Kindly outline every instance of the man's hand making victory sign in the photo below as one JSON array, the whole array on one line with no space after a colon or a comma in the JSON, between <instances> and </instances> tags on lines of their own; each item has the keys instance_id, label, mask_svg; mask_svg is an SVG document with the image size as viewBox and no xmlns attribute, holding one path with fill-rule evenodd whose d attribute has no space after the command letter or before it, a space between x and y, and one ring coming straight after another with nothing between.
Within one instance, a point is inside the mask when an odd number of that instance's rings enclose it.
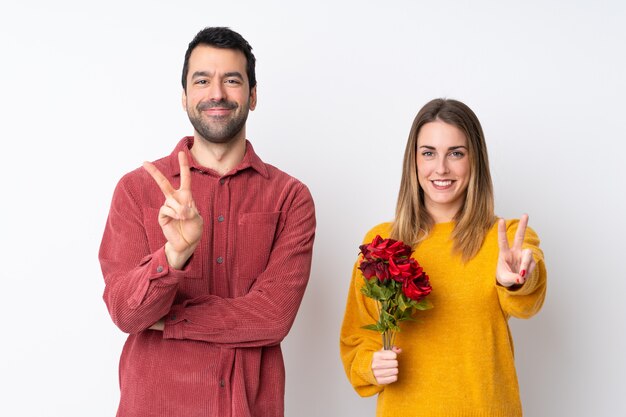
<instances>
[{"instance_id":1,"label":"man's hand making victory sign","mask_svg":"<svg viewBox=\"0 0 626 417\"><path fill-rule=\"evenodd\" d=\"M178 190L174 189L168 180L152 163L144 162L143 166L153 178L163 193L166 200L159 210L159 216L158 220L167 241L165 251L168 262L173 269L181 269L193 253L202 236L203 220L197 209L191 193L191 176L189 164L185 153L181 151L178 155L180 170L180 186Z\"/></svg>"},{"instance_id":2,"label":"man's hand making victory sign","mask_svg":"<svg viewBox=\"0 0 626 417\"><path fill-rule=\"evenodd\" d=\"M509 247L506 231L506 224L504 220L500 218L498 226L499 253L496 271L496 278L498 283L505 287L510 287L513 285L521 285L526 281L526 277L532 273L536 265L530 249L522 249L525 234L528 222L528 215L524 214L520 219L517 230L515 234L513 245Z\"/></svg>"}]
</instances>

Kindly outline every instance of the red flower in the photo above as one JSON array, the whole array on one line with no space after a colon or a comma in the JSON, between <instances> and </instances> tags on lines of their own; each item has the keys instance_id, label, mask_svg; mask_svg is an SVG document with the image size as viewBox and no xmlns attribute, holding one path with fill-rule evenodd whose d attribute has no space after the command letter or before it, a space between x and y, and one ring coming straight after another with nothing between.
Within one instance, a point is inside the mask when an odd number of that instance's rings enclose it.
<instances>
[{"instance_id":1,"label":"red flower","mask_svg":"<svg viewBox=\"0 0 626 417\"><path fill-rule=\"evenodd\" d=\"M403 283L408 280L413 279L423 274L423 269L414 258L396 260L392 257L389 261L389 271L393 279L398 282Z\"/></svg>"},{"instance_id":2,"label":"red flower","mask_svg":"<svg viewBox=\"0 0 626 417\"><path fill-rule=\"evenodd\" d=\"M403 283L402 288L404 295L412 300L419 301L430 293L432 289L429 281L429 277L422 271L420 275L414 278L405 280Z\"/></svg>"},{"instance_id":3,"label":"red flower","mask_svg":"<svg viewBox=\"0 0 626 417\"><path fill-rule=\"evenodd\" d=\"M383 282L390 278L389 268L388 265L383 262L379 261L370 261L364 260L360 263L359 268L362 272L365 278L369 279L375 276L379 279L379 281Z\"/></svg>"},{"instance_id":4,"label":"red flower","mask_svg":"<svg viewBox=\"0 0 626 417\"><path fill-rule=\"evenodd\" d=\"M378 259L388 261L392 258L398 259L404 257L408 258L411 254L412 250L410 246L406 245L402 242L391 239L382 239L378 234L370 244L360 246L360 249L365 259L371 260Z\"/></svg>"}]
</instances>

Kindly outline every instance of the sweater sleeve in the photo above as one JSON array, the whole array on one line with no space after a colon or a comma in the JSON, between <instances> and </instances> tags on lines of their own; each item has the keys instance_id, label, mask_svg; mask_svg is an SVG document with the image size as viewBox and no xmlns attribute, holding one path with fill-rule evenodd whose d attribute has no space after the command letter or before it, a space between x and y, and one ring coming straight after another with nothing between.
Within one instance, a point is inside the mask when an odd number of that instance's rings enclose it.
<instances>
[{"instance_id":1,"label":"sweater sleeve","mask_svg":"<svg viewBox=\"0 0 626 417\"><path fill-rule=\"evenodd\" d=\"M541 309L545 298L547 282L547 274L544 259L543 252L539 247L540 241L538 236L534 230L528 227L524 239L523 248L531 249L536 266L533 272L527 278L525 282L520 288L513 290L497 285L498 296L502 309L507 315L525 319L531 317ZM507 222L507 235L509 242L512 242L519 223L519 220L511 220Z\"/></svg>"},{"instance_id":2,"label":"sweater sleeve","mask_svg":"<svg viewBox=\"0 0 626 417\"><path fill-rule=\"evenodd\" d=\"M363 284L363 277L358 267L359 261L357 261L353 268L344 317L341 329L340 340L340 352L345 371L350 383L359 395L365 397L374 395L382 391L384 387L377 384L371 366L373 353L382 348L381 335L375 331L363 329L362 326L373 324L379 321L375 301L364 296L360 291ZM378 234L382 234L379 226L373 229L365 236L364 243L369 242Z\"/></svg>"},{"instance_id":3,"label":"sweater sleeve","mask_svg":"<svg viewBox=\"0 0 626 417\"><path fill-rule=\"evenodd\" d=\"M187 300L181 304L174 305L165 319L164 339L188 339L209 342L229 348L269 346L279 344L290 329L300 305L309 278L315 230L315 213L314 204L309 190L300 183L287 212L284 226L274 241L268 263L265 269L256 279L250 291L244 296L232 298L224 298L214 295L207 295Z\"/></svg>"},{"instance_id":4,"label":"sweater sleeve","mask_svg":"<svg viewBox=\"0 0 626 417\"><path fill-rule=\"evenodd\" d=\"M143 212L136 198L132 181L127 174L116 186L99 253L99 258L105 282L105 288L103 297L113 321L123 332L136 333L146 329L159 320L170 310L177 290L178 284L185 272L171 269L168 265L163 246L151 253L143 222Z\"/></svg>"}]
</instances>

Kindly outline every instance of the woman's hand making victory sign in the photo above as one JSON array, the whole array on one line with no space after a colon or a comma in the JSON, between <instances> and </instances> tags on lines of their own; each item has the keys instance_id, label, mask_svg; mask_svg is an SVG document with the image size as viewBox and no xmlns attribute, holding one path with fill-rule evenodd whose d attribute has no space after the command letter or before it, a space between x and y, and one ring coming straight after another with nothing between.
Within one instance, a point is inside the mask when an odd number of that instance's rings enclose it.
<instances>
[{"instance_id":1,"label":"woman's hand making victory sign","mask_svg":"<svg viewBox=\"0 0 626 417\"><path fill-rule=\"evenodd\" d=\"M505 287L510 287L514 285L521 285L526 281L526 277L532 273L536 265L530 249L522 249L525 234L528 222L528 215L524 214L520 219L514 239L513 244L510 248L506 232L506 224L504 219L499 219L498 228L499 253L496 271L496 278L498 283Z\"/></svg>"},{"instance_id":2,"label":"woman's hand making victory sign","mask_svg":"<svg viewBox=\"0 0 626 417\"><path fill-rule=\"evenodd\" d=\"M203 228L203 220L197 209L191 193L191 176L189 164L185 153L181 151L178 155L180 170L180 186L178 190L174 189L168 180L152 163L144 162L143 166L153 178L163 193L166 200L159 210L159 216L158 220L166 239L165 252L170 266L176 269L181 269L192 254L200 240Z\"/></svg>"}]
</instances>

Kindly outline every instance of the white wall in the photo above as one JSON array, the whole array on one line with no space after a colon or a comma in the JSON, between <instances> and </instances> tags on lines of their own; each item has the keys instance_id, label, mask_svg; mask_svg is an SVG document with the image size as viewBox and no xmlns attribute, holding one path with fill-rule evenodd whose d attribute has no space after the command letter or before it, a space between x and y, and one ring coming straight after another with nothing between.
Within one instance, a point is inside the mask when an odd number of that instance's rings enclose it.
<instances>
[{"instance_id":1,"label":"white wall","mask_svg":"<svg viewBox=\"0 0 626 417\"><path fill-rule=\"evenodd\" d=\"M624 125L626 7L623 1L412 1L380 2L319 0L307 3L268 1L187 1L176 7L168 1L109 1L105 2L24 0L0 5L0 138L2 145L0 300L0 416L114 416L118 400L117 363L125 337L111 322L101 298L103 287L97 252L114 185L122 174L149 160L169 153L179 138L192 132L180 104L180 72L187 43L203 26L226 25L240 32L253 46L258 60L259 106L249 119L248 133L261 157L308 183L317 204L318 226L312 278L293 330L284 343L287 371L287 416L374 416L374 399L359 399L346 381L339 358L338 339L351 267L366 229L393 216L404 145L414 114L430 98L442 96L460 99L475 109L486 131L500 216L515 217L526 211L542 239L549 271L549 292L542 313L528 322L512 322L525 416L611 417L625 414L624 396L626 367L624 241L626 129Z\"/></svg>"}]
</instances>

